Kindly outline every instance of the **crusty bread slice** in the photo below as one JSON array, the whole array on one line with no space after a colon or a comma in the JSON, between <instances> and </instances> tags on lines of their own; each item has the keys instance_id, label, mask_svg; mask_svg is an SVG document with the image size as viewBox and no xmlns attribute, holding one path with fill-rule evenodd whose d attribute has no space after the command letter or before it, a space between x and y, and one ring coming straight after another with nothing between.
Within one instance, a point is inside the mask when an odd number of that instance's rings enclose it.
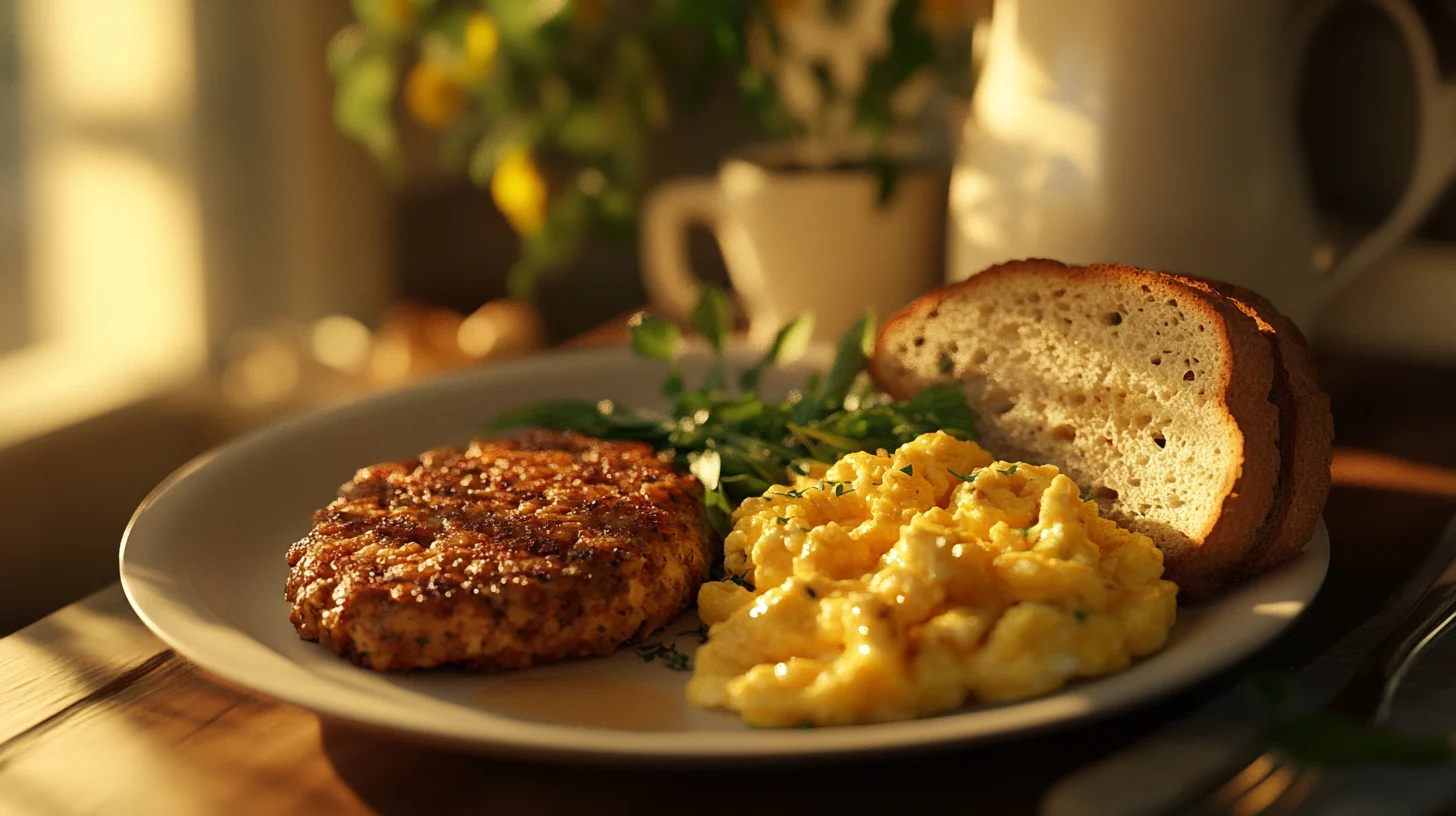
<instances>
[{"instance_id":1,"label":"crusty bread slice","mask_svg":"<svg viewBox=\"0 0 1456 816\"><path fill-rule=\"evenodd\" d=\"M889 393L904 398L933 383L962 382L983 444L999 457L1055 464L1085 488L1119 521L1150 536L1165 553L1165 572L1188 598L1214 593L1251 549L1271 507L1279 466L1277 410L1269 400L1274 374L1272 346L1254 321L1226 299L1200 290L1170 275L1114 265L1071 266L1036 259L1003 264L917 299L885 324L869 367L873 378Z\"/></svg>"},{"instance_id":2,"label":"crusty bread slice","mask_svg":"<svg viewBox=\"0 0 1456 816\"><path fill-rule=\"evenodd\" d=\"M1244 578L1270 570L1297 555L1312 537L1330 490L1334 427L1328 396L1320 389L1314 357L1302 332L1269 301L1252 290L1222 281L1192 279L1193 285L1204 285L1227 298L1256 321L1261 331L1273 341L1276 372L1272 398L1279 411L1280 470L1273 504L1253 548L1235 568L1233 578Z\"/></svg>"}]
</instances>

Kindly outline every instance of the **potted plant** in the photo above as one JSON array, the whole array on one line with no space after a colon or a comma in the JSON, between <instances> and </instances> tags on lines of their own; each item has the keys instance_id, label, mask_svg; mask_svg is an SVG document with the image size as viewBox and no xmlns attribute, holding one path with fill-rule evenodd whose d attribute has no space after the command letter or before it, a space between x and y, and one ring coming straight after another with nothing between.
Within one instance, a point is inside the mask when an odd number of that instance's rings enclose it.
<instances>
[{"instance_id":1,"label":"potted plant","mask_svg":"<svg viewBox=\"0 0 1456 816\"><path fill-rule=\"evenodd\" d=\"M644 192L648 134L667 128L675 111L693 104L726 73L732 74L745 108L766 136L808 146L807 161L827 169L851 153L875 175L878 201L888 200L898 176L893 143L905 133L923 133L942 91L963 91L970 79L966 65L973 12L966 0L353 0L356 22L336 34L327 57L337 81L335 113L340 129L363 144L391 173L400 171L399 117L404 114L439 133L440 160L486 189L520 238L520 253L508 280L510 295L528 301L541 274L567 265L589 234L631 238Z\"/></svg>"}]
</instances>

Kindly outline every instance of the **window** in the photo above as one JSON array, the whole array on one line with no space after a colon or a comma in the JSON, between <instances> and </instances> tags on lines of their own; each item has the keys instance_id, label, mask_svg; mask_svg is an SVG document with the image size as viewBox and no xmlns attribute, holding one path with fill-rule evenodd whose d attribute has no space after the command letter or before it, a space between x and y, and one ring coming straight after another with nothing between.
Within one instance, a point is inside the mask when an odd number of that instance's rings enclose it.
<instances>
[{"instance_id":1,"label":"window","mask_svg":"<svg viewBox=\"0 0 1456 816\"><path fill-rule=\"evenodd\" d=\"M4 0L0 5L0 355L25 345L30 335L29 319L23 304L27 301L24 271L24 237L21 202L20 100L19 63L16 51L14 1Z\"/></svg>"},{"instance_id":2,"label":"window","mask_svg":"<svg viewBox=\"0 0 1456 816\"><path fill-rule=\"evenodd\" d=\"M196 373L204 357L200 228L191 161L193 136L191 14L188 0L130 0L124 3L52 0L41 3L3 0L11 55L6 111L20 138L3 140L7 205L4 229L20 231L19 241L8 241L0 285L6 286L9 352L0 358L0 446L133 400Z\"/></svg>"}]
</instances>

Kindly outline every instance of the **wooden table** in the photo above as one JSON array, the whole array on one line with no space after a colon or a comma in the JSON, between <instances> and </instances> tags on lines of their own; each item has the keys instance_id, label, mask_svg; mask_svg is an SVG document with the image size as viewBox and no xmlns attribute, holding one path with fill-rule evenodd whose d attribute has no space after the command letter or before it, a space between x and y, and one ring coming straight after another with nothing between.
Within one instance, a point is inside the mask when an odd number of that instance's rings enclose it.
<instances>
[{"instance_id":1,"label":"wooden table","mask_svg":"<svg viewBox=\"0 0 1456 816\"><path fill-rule=\"evenodd\" d=\"M115 584L0 641L0 813L34 814L381 813L640 813L688 806L705 813L871 811L934 800L964 813L1033 813L1040 792L1056 777L1188 711L1236 678L1235 669L1168 699L1113 719L991 747L839 762L820 766L742 770L574 767L458 754L336 722L223 683L172 652L145 629ZM1451 422L1456 372L1382 361L1326 356L1321 369L1334 401L1341 450L1326 518L1333 543L1331 574L1317 601L1295 627L1256 658L1265 665L1295 668L1374 612L1415 563L1456 509L1456 426Z\"/></svg>"}]
</instances>

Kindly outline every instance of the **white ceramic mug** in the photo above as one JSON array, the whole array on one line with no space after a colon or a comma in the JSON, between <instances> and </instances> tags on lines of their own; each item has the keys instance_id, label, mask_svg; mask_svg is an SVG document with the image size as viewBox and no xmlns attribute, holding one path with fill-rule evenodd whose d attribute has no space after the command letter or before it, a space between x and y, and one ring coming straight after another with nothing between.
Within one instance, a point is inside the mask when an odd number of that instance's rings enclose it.
<instances>
[{"instance_id":1,"label":"white ceramic mug","mask_svg":"<svg viewBox=\"0 0 1456 816\"><path fill-rule=\"evenodd\" d=\"M1434 47L1421 16L1410 0L1364 0L1385 13L1406 43L1420 109L1414 164L1404 196L1383 224L1363 236L1340 236L1316 211L1298 152L1295 93L1303 50L1320 19L1339 0L1077 0L996 0L985 63L950 188L949 279L962 279L1000 261L1036 255L1074 263L1110 261L1229 280L1262 292L1307 329L1333 292L1414 231L1456 171L1456 86L1443 81Z\"/></svg>"},{"instance_id":2,"label":"white ceramic mug","mask_svg":"<svg viewBox=\"0 0 1456 816\"><path fill-rule=\"evenodd\" d=\"M733 155L723 163L716 178L689 178L665 182L646 199L642 220L643 274L652 305L670 319L687 320L703 284L687 263L686 230L692 222L710 226L720 245L735 293L748 320L750 343L766 345L782 325L803 311L815 314L815 340L833 340L872 308L880 320L942 280L947 172L936 165L902 166L889 201L879 204L880 177L863 164L818 168L798 162L799 150L787 142L758 146Z\"/></svg>"}]
</instances>

